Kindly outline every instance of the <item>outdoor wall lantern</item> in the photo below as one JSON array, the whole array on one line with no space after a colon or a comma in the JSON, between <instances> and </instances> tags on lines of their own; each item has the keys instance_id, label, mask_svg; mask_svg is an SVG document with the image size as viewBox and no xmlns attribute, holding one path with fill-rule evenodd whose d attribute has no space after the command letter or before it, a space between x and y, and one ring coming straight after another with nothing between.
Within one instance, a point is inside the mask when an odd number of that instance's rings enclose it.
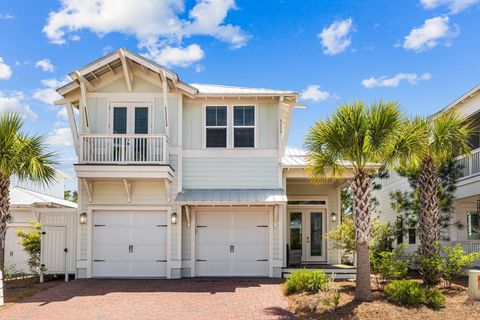
<instances>
[{"instance_id":1,"label":"outdoor wall lantern","mask_svg":"<svg viewBox=\"0 0 480 320\"><path fill-rule=\"evenodd\" d=\"M81 214L80 212L80 224L86 224L87 222L87 214L86 212L82 212Z\"/></svg>"},{"instance_id":2,"label":"outdoor wall lantern","mask_svg":"<svg viewBox=\"0 0 480 320\"><path fill-rule=\"evenodd\" d=\"M334 212L332 212L331 215L331 220L332 222L336 222L337 220L337 214Z\"/></svg>"},{"instance_id":3,"label":"outdoor wall lantern","mask_svg":"<svg viewBox=\"0 0 480 320\"><path fill-rule=\"evenodd\" d=\"M174 211L171 215L171 224L175 224L173 225L177 224L177 213L175 212Z\"/></svg>"}]
</instances>

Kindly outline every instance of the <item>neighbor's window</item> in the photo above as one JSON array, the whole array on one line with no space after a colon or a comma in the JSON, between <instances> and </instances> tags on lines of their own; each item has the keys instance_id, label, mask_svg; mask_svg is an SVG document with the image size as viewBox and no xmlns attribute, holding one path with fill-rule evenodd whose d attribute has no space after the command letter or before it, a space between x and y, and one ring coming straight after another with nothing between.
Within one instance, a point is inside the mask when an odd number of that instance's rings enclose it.
<instances>
[{"instance_id":1,"label":"neighbor's window","mask_svg":"<svg viewBox=\"0 0 480 320\"><path fill-rule=\"evenodd\" d=\"M207 106L206 109L206 148L227 148L227 106Z\"/></svg>"},{"instance_id":2,"label":"neighbor's window","mask_svg":"<svg viewBox=\"0 0 480 320\"><path fill-rule=\"evenodd\" d=\"M403 243L404 239L403 238L404 235L403 230L403 217L401 216L397 216L395 225L396 229L396 232L397 244L399 244Z\"/></svg>"},{"instance_id":3,"label":"neighbor's window","mask_svg":"<svg viewBox=\"0 0 480 320\"><path fill-rule=\"evenodd\" d=\"M476 212L468 212L467 217L467 232L468 240L480 240L480 214Z\"/></svg>"},{"instance_id":4,"label":"neighbor's window","mask_svg":"<svg viewBox=\"0 0 480 320\"><path fill-rule=\"evenodd\" d=\"M469 140L469 142L472 149L473 150L480 148L480 131L475 131L470 135Z\"/></svg>"},{"instance_id":5,"label":"neighbor's window","mask_svg":"<svg viewBox=\"0 0 480 320\"><path fill-rule=\"evenodd\" d=\"M416 224L413 222L411 222L408 231L408 238L409 244L416 244Z\"/></svg>"},{"instance_id":6,"label":"neighbor's window","mask_svg":"<svg viewBox=\"0 0 480 320\"><path fill-rule=\"evenodd\" d=\"M255 106L234 106L234 119L233 123L234 137L234 147L244 147L251 148L255 147Z\"/></svg>"}]
</instances>

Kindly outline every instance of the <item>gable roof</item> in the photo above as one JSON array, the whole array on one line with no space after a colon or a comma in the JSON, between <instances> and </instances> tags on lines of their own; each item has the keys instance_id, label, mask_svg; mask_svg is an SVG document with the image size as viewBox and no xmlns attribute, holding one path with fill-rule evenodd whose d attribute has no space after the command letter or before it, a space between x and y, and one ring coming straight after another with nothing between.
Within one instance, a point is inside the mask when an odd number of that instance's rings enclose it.
<instances>
[{"instance_id":1,"label":"gable roof","mask_svg":"<svg viewBox=\"0 0 480 320\"><path fill-rule=\"evenodd\" d=\"M480 92L480 85L476 86L448 105L430 116L430 117L434 117L439 114L450 110L454 108L459 104L464 102L467 99L472 97Z\"/></svg>"},{"instance_id":2,"label":"gable roof","mask_svg":"<svg viewBox=\"0 0 480 320\"><path fill-rule=\"evenodd\" d=\"M190 85L198 89L198 94L201 95L209 95L207 96L216 95L223 96L228 95L232 95L239 96L243 95L248 96L291 96L298 97L299 93L294 91L276 90L272 89L260 88L253 88L232 86L220 85L206 84L192 83Z\"/></svg>"},{"instance_id":3,"label":"gable roof","mask_svg":"<svg viewBox=\"0 0 480 320\"><path fill-rule=\"evenodd\" d=\"M60 207L73 208L77 208L77 204L73 202L39 193L33 191L18 187L10 188L10 202L12 207L25 206L32 207L39 206Z\"/></svg>"}]
</instances>

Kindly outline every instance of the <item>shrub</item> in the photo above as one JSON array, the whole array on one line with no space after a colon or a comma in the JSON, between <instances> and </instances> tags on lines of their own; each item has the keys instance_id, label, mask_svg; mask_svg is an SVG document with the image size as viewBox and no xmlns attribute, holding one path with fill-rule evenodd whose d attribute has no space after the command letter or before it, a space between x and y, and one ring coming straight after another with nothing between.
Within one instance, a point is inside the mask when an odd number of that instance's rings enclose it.
<instances>
[{"instance_id":1,"label":"shrub","mask_svg":"<svg viewBox=\"0 0 480 320\"><path fill-rule=\"evenodd\" d=\"M452 281L454 278L465 274L466 269L467 269L473 265L476 259L480 257L480 254L476 252L468 254L467 255L460 245L455 246L441 246L441 252L443 257L442 270L442 278L444 279L447 286L450 286Z\"/></svg>"},{"instance_id":2,"label":"shrub","mask_svg":"<svg viewBox=\"0 0 480 320\"><path fill-rule=\"evenodd\" d=\"M309 270L306 269L298 271L292 272L287 280L284 285L284 291L286 295L303 292L316 293L320 291L325 290L328 282L328 278L325 272L318 270Z\"/></svg>"},{"instance_id":3,"label":"shrub","mask_svg":"<svg viewBox=\"0 0 480 320\"><path fill-rule=\"evenodd\" d=\"M408 266L406 261L403 256L404 256L404 245L399 245L391 252L387 251L376 254L371 253L371 271L378 274L377 281L377 287L382 289L384 284L392 280L399 279L405 277L408 271Z\"/></svg>"},{"instance_id":4,"label":"shrub","mask_svg":"<svg viewBox=\"0 0 480 320\"><path fill-rule=\"evenodd\" d=\"M19 243L22 245L25 251L28 255L27 263L32 273L37 274L42 270L40 270L41 240L40 233L41 229L41 225L37 222L30 222L31 228L29 231L19 230L18 229L17 234L21 239Z\"/></svg>"},{"instance_id":5,"label":"shrub","mask_svg":"<svg viewBox=\"0 0 480 320\"><path fill-rule=\"evenodd\" d=\"M445 301L446 299L442 292L437 289L427 289L425 292L425 302L427 306L433 309L437 310L444 307L445 305Z\"/></svg>"},{"instance_id":6,"label":"shrub","mask_svg":"<svg viewBox=\"0 0 480 320\"><path fill-rule=\"evenodd\" d=\"M425 289L422 288L420 284L410 280L394 280L385 287L385 293L387 297L387 300L395 304L405 306L417 306L425 301Z\"/></svg>"},{"instance_id":7,"label":"shrub","mask_svg":"<svg viewBox=\"0 0 480 320\"><path fill-rule=\"evenodd\" d=\"M442 274L443 266L443 262L442 258L438 255L431 257L426 257L419 255L415 255L412 260L413 267L419 272L422 277L424 284L429 286L434 285L440 282Z\"/></svg>"}]
</instances>

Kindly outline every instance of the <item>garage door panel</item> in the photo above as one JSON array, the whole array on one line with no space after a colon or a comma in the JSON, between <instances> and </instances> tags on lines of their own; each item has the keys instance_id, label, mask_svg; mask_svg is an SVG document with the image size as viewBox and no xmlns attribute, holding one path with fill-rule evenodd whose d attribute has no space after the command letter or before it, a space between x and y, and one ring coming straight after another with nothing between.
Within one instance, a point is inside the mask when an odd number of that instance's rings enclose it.
<instances>
[{"instance_id":1,"label":"garage door panel","mask_svg":"<svg viewBox=\"0 0 480 320\"><path fill-rule=\"evenodd\" d=\"M203 212L197 216L197 226L207 226L211 228L216 227L222 227L230 225L231 221L230 213L226 212L221 212L215 211L213 212Z\"/></svg>"},{"instance_id":2,"label":"garage door panel","mask_svg":"<svg viewBox=\"0 0 480 320\"><path fill-rule=\"evenodd\" d=\"M230 261L210 261L206 262L202 261L198 261L196 265L196 271L197 275L204 276L230 276Z\"/></svg>"},{"instance_id":3,"label":"garage door panel","mask_svg":"<svg viewBox=\"0 0 480 320\"><path fill-rule=\"evenodd\" d=\"M108 225L106 224L113 226L115 225L120 226L124 226L129 224L129 213L127 212L115 211L102 211L101 213L97 212L94 215L93 224L96 225Z\"/></svg>"},{"instance_id":4,"label":"garage door panel","mask_svg":"<svg viewBox=\"0 0 480 320\"><path fill-rule=\"evenodd\" d=\"M243 227L239 228L236 227L232 230L233 240L236 244L243 244L247 245L250 244L255 245L268 243L268 237L269 233L268 228L247 227Z\"/></svg>"},{"instance_id":5,"label":"garage door panel","mask_svg":"<svg viewBox=\"0 0 480 320\"><path fill-rule=\"evenodd\" d=\"M199 259L211 261L212 260L229 260L231 255L229 246L224 244L219 244L215 245L203 245L197 249L197 258Z\"/></svg>"},{"instance_id":6,"label":"garage door panel","mask_svg":"<svg viewBox=\"0 0 480 320\"><path fill-rule=\"evenodd\" d=\"M93 242L94 240L94 245L127 245L128 247L129 241L129 230L128 226L118 227L112 227L107 225L102 227L94 227L93 233L94 233Z\"/></svg>"},{"instance_id":7,"label":"garage door panel","mask_svg":"<svg viewBox=\"0 0 480 320\"><path fill-rule=\"evenodd\" d=\"M137 245L150 244L159 244L166 245L166 228L143 228L139 229L133 229L132 242Z\"/></svg>"},{"instance_id":8,"label":"garage door panel","mask_svg":"<svg viewBox=\"0 0 480 320\"><path fill-rule=\"evenodd\" d=\"M235 261L233 264L233 274L239 276L263 276L268 275L268 261Z\"/></svg>"},{"instance_id":9,"label":"garage door panel","mask_svg":"<svg viewBox=\"0 0 480 320\"><path fill-rule=\"evenodd\" d=\"M197 228L197 237L198 241L205 245L218 244L219 242L223 243L230 242L230 231L228 226L227 226L223 228L215 228L211 227L203 228Z\"/></svg>"},{"instance_id":10,"label":"garage door panel","mask_svg":"<svg viewBox=\"0 0 480 320\"><path fill-rule=\"evenodd\" d=\"M129 266L128 262L122 262L124 261L118 262L113 261L105 262L97 262L93 261L93 274L98 277L125 277L129 276Z\"/></svg>"},{"instance_id":11,"label":"garage door panel","mask_svg":"<svg viewBox=\"0 0 480 320\"><path fill-rule=\"evenodd\" d=\"M268 257L268 245L251 246L253 245L248 246L236 245L235 248L235 258L233 259L254 259L252 260L261 259L267 259Z\"/></svg>"},{"instance_id":12,"label":"garage door panel","mask_svg":"<svg viewBox=\"0 0 480 320\"><path fill-rule=\"evenodd\" d=\"M148 261L134 261L131 265L132 270L131 271L132 274L137 277L166 277L166 262Z\"/></svg>"},{"instance_id":13,"label":"garage door panel","mask_svg":"<svg viewBox=\"0 0 480 320\"><path fill-rule=\"evenodd\" d=\"M251 226L264 225L268 225L268 213L265 211L242 211L240 212L234 212L233 215L233 219L235 227Z\"/></svg>"},{"instance_id":14,"label":"garage door panel","mask_svg":"<svg viewBox=\"0 0 480 320\"><path fill-rule=\"evenodd\" d=\"M127 256L129 251L128 249L128 245L98 245L98 244L94 247L93 254L93 260L118 261L128 261Z\"/></svg>"},{"instance_id":15,"label":"garage door panel","mask_svg":"<svg viewBox=\"0 0 480 320\"><path fill-rule=\"evenodd\" d=\"M141 261L139 260L148 261L166 260L167 252L165 245L151 245L147 246L139 245L135 245L131 254L131 258L136 261Z\"/></svg>"},{"instance_id":16,"label":"garage door panel","mask_svg":"<svg viewBox=\"0 0 480 320\"><path fill-rule=\"evenodd\" d=\"M132 225L137 226L150 226L163 225L167 225L167 223L166 214L160 214L156 213L152 212L154 213L134 213L133 216L133 220Z\"/></svg>"}]
</instances>

